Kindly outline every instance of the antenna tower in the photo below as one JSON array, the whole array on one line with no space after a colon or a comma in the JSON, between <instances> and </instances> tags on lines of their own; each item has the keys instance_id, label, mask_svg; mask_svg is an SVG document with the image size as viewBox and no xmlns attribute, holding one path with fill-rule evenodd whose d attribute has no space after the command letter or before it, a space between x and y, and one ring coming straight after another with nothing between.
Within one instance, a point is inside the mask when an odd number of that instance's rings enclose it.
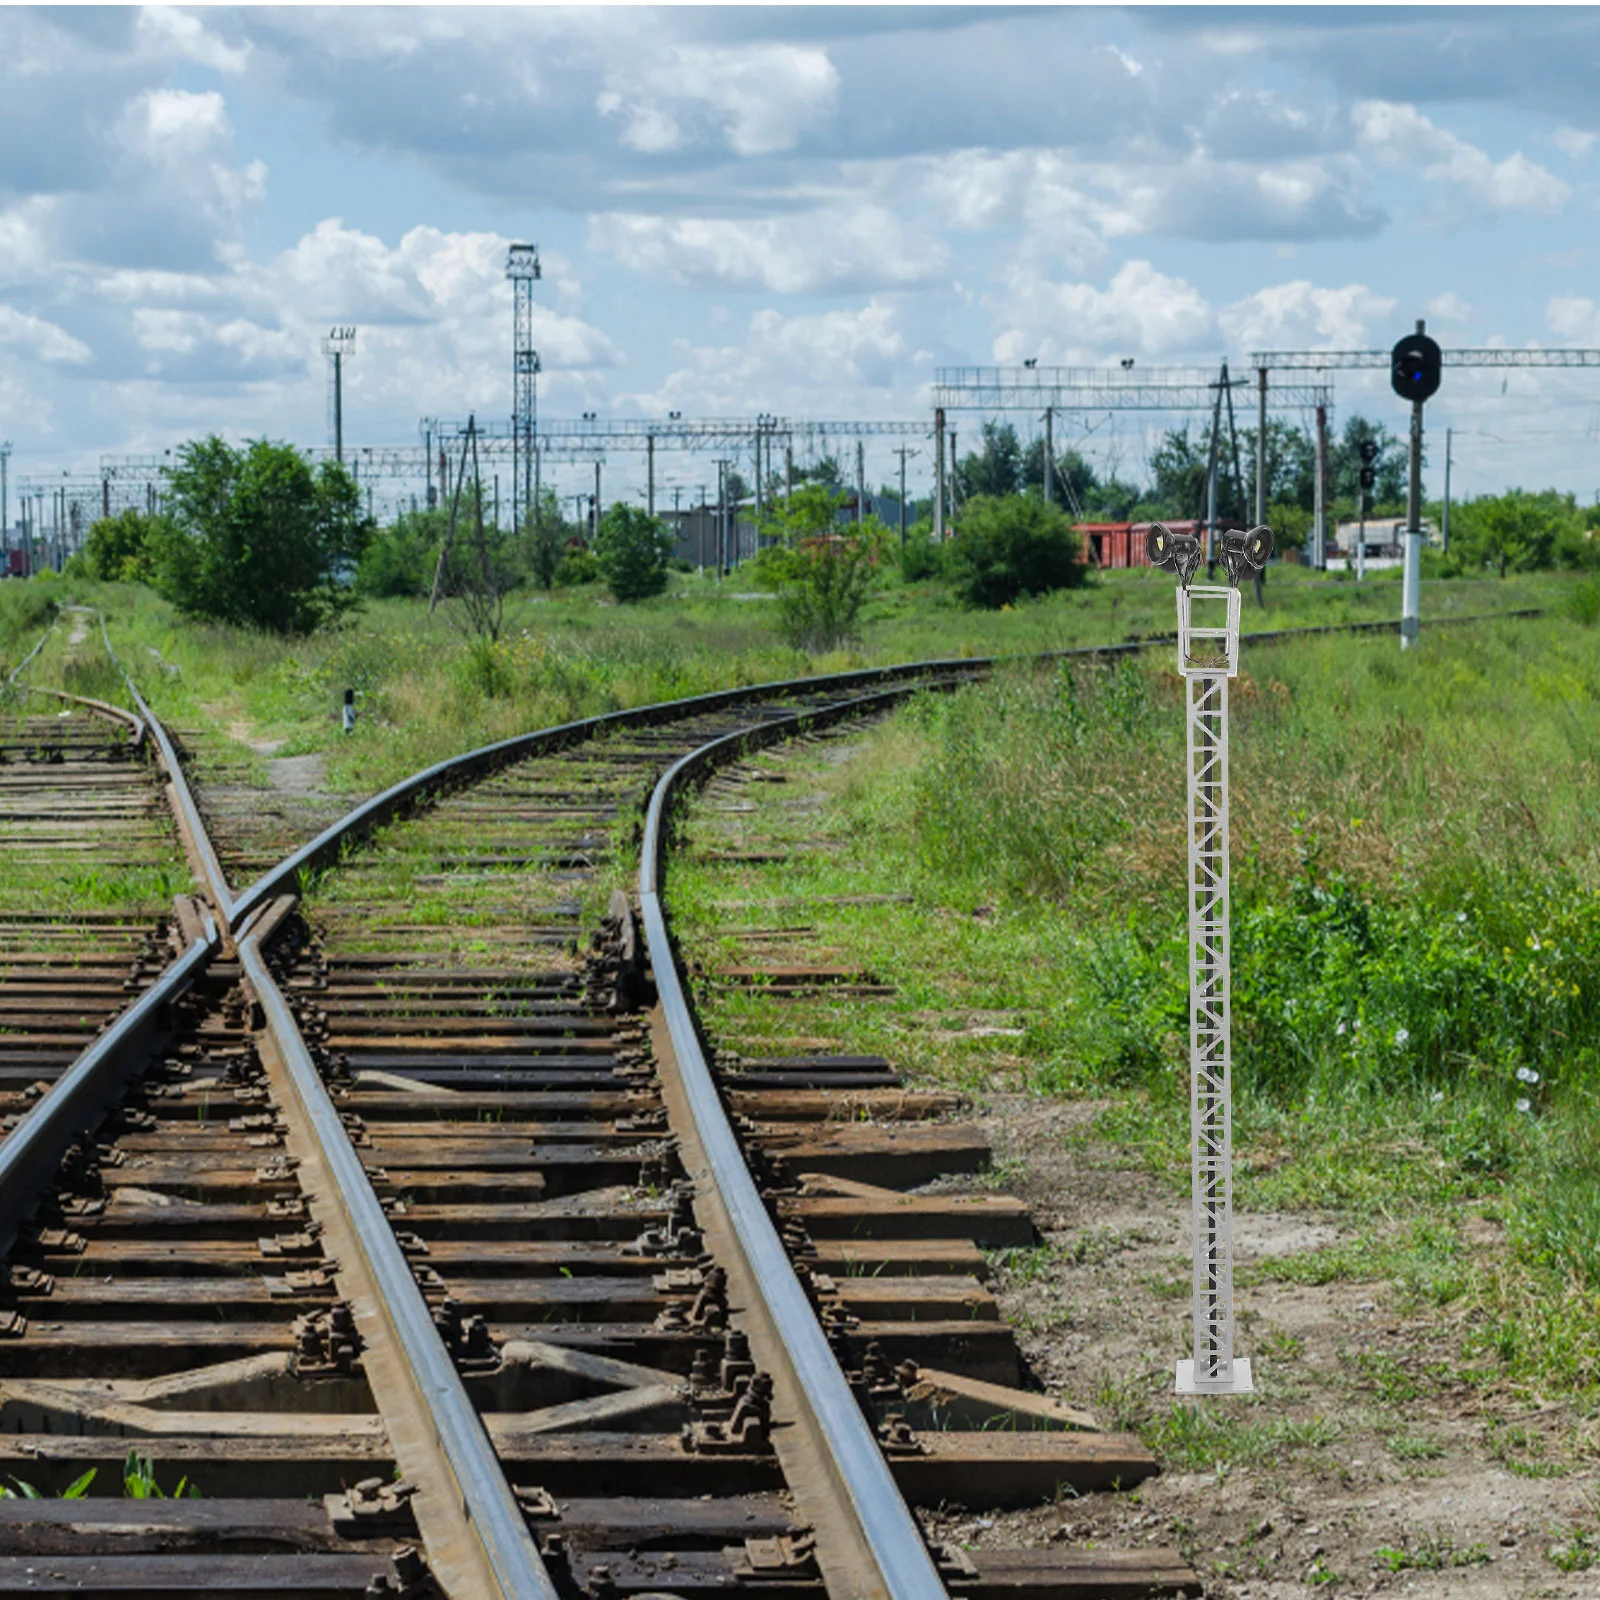
<instances>
[{"instance_id":1,"label":"antenna tower","mask_svg":"<svg viewBox=\"0 0 1600 1600\"><path fill-rule=\"evenodd\" d=\"M513 242L509 248L506 275L514 285L514 375L512 528L520 528L521 518L534 512L534 487L536 418L536 377L540 369L539 357L533 346L533 284L542 277L537 245Z\"/></svg>"},{"instance_id":2,"label":"antenna tower","mask_svg":"<svg viewBox=\"0 0 1600 1600\"><path fill-rule=\"evenodd\" d=\"M342 462L342 374L344 361L355 353L356 329L352 326L336 326L331 329L321 343L322 352L330 361L329 409L328 428L337 461Z\"/></svg>"}]
</instances>

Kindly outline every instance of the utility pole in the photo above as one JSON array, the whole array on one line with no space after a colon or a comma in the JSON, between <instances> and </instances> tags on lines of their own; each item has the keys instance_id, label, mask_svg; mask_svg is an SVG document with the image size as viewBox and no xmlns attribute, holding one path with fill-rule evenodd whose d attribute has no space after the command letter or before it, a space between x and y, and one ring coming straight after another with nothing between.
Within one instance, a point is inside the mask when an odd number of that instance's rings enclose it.
<instances>
[{"instance_id":1,"label":"utility pole","mask_svg":"<svg viewBox=\"0 0 1600 1600\"><path fill-rule=\"evenodd\" d=\"M8 463L12 448L11 441L0 441L0 548L8 557L11 546L11 531L8 508Z\"/></svg>"},{"instance_id":2,"label":"utility pole","mask_svg":"<svg viewBox=\"0 0 1600 1600\"><path fill-rule=\"evenodd\" d=\"M936 408L935 413L935 440L936 448L933 520L933 535L935 542L942 542L946 536L945 517L945 413L943 408Z\"/></svg>"},{"instance_id":3,"label":"utility pole","mask_svg":"<svg viewBox=\"0 0 1600 1600\"><path fill-rule=\"evenodd\" d=\"M1255 499L1255 514L1254 521L1257 526L1264 526L1267 521L1268 488L1266 480L1266 456L1268 369L1262 366L1258 371L1258 424L1256 444Z\"/></svg>"},{"instance_id":4,"label":"utility pole","mask_svg":"<svg viewBox=\"0 0 1600 1600\"><path fill-rule=\"evenodd\" d=\"M592 506L592 529L591 538L597 538L600 529L601 503L601 460L597 457L594 463L594 490Z\"/></svg>"},{"instance_id":5,"label":"utility pole","mask_svg":"<svg viewBox=\"0 0 1600 1600\"><path fill-rule=\"evenodd\" d=\"M864 442L858 438L856 447L857 461L857 515L856 520L858 528L864 523L866 493L865 489Z\"/></svg>"},{"instance_id":6,"label":"utility pole","mask_svg":"<svg viewBox=\"0 0 1600 1600\"><path fill-rule=\"evenodd\" d=\"M1449 526L1451 495L1451 476L1453 428L1446 428L1446 453L1444 473L1444 489L1442 513L1441 538L1443 553L1448 554L1449 548ZM0 497L3 497L3 478L0 478Z\"/></svg>"},{"instance_id":7,"label":"utility pole","mask_svg":"<svg viewBox=\"0 0 1600 1600\"><path fill-rule=\"evenodd\" d=\"M903 551L907 540L907 506L906 465L908 457L919 453L910 447L902 445L896 451L899 458L899 523L900 543Z\"/></svg>"},{"instance_id":8,"label":"utility pole","mask_svg":"<svg viewBox=\"0 0 1600 1600\"><path fill-rule=\"evenodd\" d=\"M653 433L647 436L647 513L653 521L655 514L655 437Z\"/></svg>"},{"instance_id":9,"label":"utility pole","mask_svg":"<svg viewBox=\"0 0 1600 1600\"><path fill-rule=\"evenodd\" d=\"M716 523L717 576L720 584L724 576L726 567L726 504L727 470L731 463L725 459L719 458L716 463L718 470L718 492Z\"/></svg>"},{"instance_id":10,"label":"utility pole","mask_svg":"<svg viewBox=\"0 0 1600 1600\"><path fill-rule=\"evenodd\" d=\"M356 328L352 326L332 327L322 342L323 353L330 359L330 399L332 440L335 449L336 461L343 463L342 440L342 371L344 360L355 353Z\"/></svg>"},{"instance_id":11,"label":"utility pole","mask_svg":"<svg viewBox=\"0 0 1600 1600\"><path fill-rule=\"evenodd\" d=\"M1219 379L1213 388L1215 393L1206 479L1205 534L1205 557L1208 581L1214 577L1216 561L1217 483L1219 468L1221 406L1228 384L1228 368L1224 360Z\"/></svg>"},{"instance_id":12,"label":"utility pole","mask_svg":"<svg viewBox=\"0 0 1600 1600\"><path fill-rule=\"evenodd\" d=\"M1313 563L1315 570L1325 570L1327 543L1326 514L1327 424L1326 407L1319 404L1316 410L1314 504Z\"/></svg>"},{"instance_id":13,"label":"utility pole","mask_svg":"<svg viewBox=\"0 0 1600 1600\"><path fill-rule=\"evenodd\" d=\"M1053 491L1055 470L1053 432L1053 407L1047 407L1044 413L1045 432L1044 437L1043 498L1046 505L1053 505L1054 501Z\"/></svg>"}]
</instances>

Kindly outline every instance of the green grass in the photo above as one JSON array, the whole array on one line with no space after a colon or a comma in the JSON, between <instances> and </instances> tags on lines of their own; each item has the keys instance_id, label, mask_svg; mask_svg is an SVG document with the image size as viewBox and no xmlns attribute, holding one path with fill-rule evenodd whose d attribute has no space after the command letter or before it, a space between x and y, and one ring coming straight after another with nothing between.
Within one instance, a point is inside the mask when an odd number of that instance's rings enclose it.
<instances>
[{"instance_id":1,"label":"green grass","mask_svg":"<svg viewBox=\"0 0 1600 1600\"><path fill-rule=\"evenodd\" d=\"M0 584L0 664L20 657L37 637L51 602L78 599L105 608L114 645L159 714L183 727L245 728L254 739L280 741L279 755L328 752L333 787L363 794L427 763L494 738L624 706L795 675L919 658L1031 653L1168 632L1173 624L1170 579L1138 571L1106 574L1086 587L995 613L961 610L939 585L887 578L867 607L856 646L812 659L781 644L770 605L738 574L720 586L711 578L676 573L668 595L634 605L614 605L598 586L512 596L501 641L492 647L468 639L447 605L430 618L422 601L381 601L305 639L286 639L187 620L145 588L56 579ZM1248 606L1246 627L1392 618L1398 611L1396 585L1375 578L1364 585L1286 567L1273 573L1266 610ZM1567 602L1579 585L1565 574L1427 583L1424 612L1435 616ZM345 687L356 690L360 721L353 738L340 733L339 708Z\"/></svg>"},{"instance_id":2,"label":"green grass","mask_svg":"<svg viewBox=\"0 0 1600 1600\"><path fill-rule=\"evenodd\" d=\"M1233 688L1232 769L1236 1204L1245 1209L1334 1211L1348 1227L1339 1244L1270 1258L1239 1272L1239 1282L1374 1283L1399 1310L1449 1321L1468 1380L1497 1377L1600 1400L1600 766L1600 650L1589 626L1567 615L1433 633L1404 656L1390 637L1316 639L1249 648ZM1107 1142L1186 1192L1189 1168L1182 691L1163 652L1120 667L1014 671L985 686L918 701L861 739L849 758L769 756L794 782L748 787L757 816L696 812L668 885L675 926L692 956L712 968L738 946L731 929L810 921L829 958L893 976L891 999L789 1001L701 984L712 1036L752 1054L793 1035L887 1055L916 1079L1098 1103L1075 1134L1085 1155ZM771 867L729 867L704 855L733 838L791 854ZM827 905L827 896L909 894L909 904ZM1034 1276L1048 1263L1022 1256L1006 1266ZM799 790L822 794L820 809L787 799Z\"/></svg>"}]
</instances>

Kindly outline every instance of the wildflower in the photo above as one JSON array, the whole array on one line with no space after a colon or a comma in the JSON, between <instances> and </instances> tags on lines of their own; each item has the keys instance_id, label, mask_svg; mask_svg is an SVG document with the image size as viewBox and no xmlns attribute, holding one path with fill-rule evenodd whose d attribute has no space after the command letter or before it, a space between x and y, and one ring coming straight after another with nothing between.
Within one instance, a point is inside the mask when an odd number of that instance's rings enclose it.
<instances>
[{"instance_id":1,"label":"wildflower","mask_svg":"<svg viewBox=\"0 0 1600 1600\"><path fill-rule=\"evenodd\" d=\"M1439 1105L1443 1103L1445 1096L1443 1090L1437 1090L1432 1093L1431 1100L1434 1105Z\"/></svg>"},{"instance_id":2,"label":"wildflower","mask_svg":"<svg viewBox=\"0 0 1600 1600\"><path fill-rule=\"evenodd\" d=\"M1346 1024L1342 1019L1337 1023L1335 1031L1336 1036L1343 1036L1346 1032Z\"/></svg>"},{"instance_id":3,"label":"wildflower","mask_svg":"<svg viewBox=\"0 0 1600 1600\"><path fill-rule=\"evenodd\" d=\"M1530 1085L1536 1085L1540 1080L1540 1075L1538 1071L1526 1066L1518 1068L1516 1074L1518 1081Z\"/></svg>"},{"instance_id":4,"label":"wildflower","mask_svg":"<svg viewBox=\"0 0 1600 1600\"><path fill-rule=\"evenodd\" d=\"M1410 1036L1408 1029L1402 1027L1396 1031L1394 1038L1394 1043L1397 1047L1405 1045L1408 1041Z\"/></svg>"},{"instance_id":5,"label":"wildflower","mask_svg":"<svg viewBox=\"0 0 1600 1600\"><path fill-rule=\"evenodd\" d=\"M1518 1099L1515 1103L1515 1109L1520 1113L1528 1113L1531 1109L1531 1102L1528 1098L1524 1097Z\"/></svg>"},{"instance_id":6,"label":"wildflower","mask_svg":"<svg viewBox=\"0 0 1600 1600\"><path fill-rule=\"evenodd\" d=\"M1459 924L1464 924L1467 920L1467 915L1464 910L1457 913L1456 920Z\"/></svg>"}]
</instances>

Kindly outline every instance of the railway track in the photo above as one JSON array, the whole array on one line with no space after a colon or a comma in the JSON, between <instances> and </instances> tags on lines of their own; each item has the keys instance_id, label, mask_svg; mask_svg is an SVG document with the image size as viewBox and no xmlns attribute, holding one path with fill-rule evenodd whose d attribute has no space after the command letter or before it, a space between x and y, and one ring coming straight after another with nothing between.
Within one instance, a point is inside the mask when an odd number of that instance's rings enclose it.
<instances>
[{"instance_id":1,"label":"railway track","mask_svg":"<svg viewBox=\"0 0 1600 1600\"><path fill-rule=\"evenodd\" d=\"M365 804L240 888L233 884L293 838L225 828L219 859L168 734L130 685L135 712L43 694L0 723L7 963L0 971L0 1243L0 1485L0 1593L608 1596L751 1590L883 1596L1114 1596L1199 1590L1172 1552L930 1548L916 1513L1007 1506L1136 1482L1156 1465L1137 1443L1021 1387L1015 1345L984 1285L981 1249L1030 1241L1027 1211L1003 1197L915 1192L927 1177L981 1167L988 1152L949 1097L909 1091L883 1059L809 1055L739 1063L708 1058L674 958L661 890L677 801L755 746L876 714L903 694L960 681L987 663L943 663L731 692L531 734L428 769ZM592 949L574 947L602 904L611 911ZM86 909L112 885L115 911Z\"/></svg>"},{"instance_id":2,"label":"railway track","mask_svg":"<svg viewBox=\"0 0 1600 1600\"><path fill-rule=\"evenodd\" d=\"M759 1139L740 1150L677 985L654 882L673 788L747 743L879 709L890 696L961 675L950 668L705 700L513 742L398 786L241 894L227 885L174 764L172 840L185 836L221 932L186 910L187 969L161 978L174 992L104 1065L116 1104L99 1126L80 1096L76 1136L35 1211L0 1170L0 1199L21 1225L9 1253L0 1385L0 1478L47 1498L0 1500L0 1593L621 1594L751 1589L862 1594L1130 1594L1193 1587L1172 1556L930 1552L907 1506L957 1500L979 1506L1137 1478L1155 1466L1135 1442L1083 1432L1040 1397L1002 1391L1015 1366L963 1272L979 1239L1027 1229L1021 1208L997 1201L938 1241L917 1237L941 1205L913 1201L869 1248L877 1287L840 1313L824 1206L792 1205ZM880 1197L945 1163L983 1159L969 1131L930 1121L914 1154L875 1127L831 1139L831 1182L876 1175ZM812 1070L739 1085L737 1110L795 1130L832 1128L828 1096L842 1089L913 1103L882 1073ZM620 896L597 948L573 952L586 907L615 887L645 807L643 929ZM58 1094L45 1093L0 1149L36 1144ZM308 907L295 902L296 872L343 856Z\"/></svg>"}]
</instances>

